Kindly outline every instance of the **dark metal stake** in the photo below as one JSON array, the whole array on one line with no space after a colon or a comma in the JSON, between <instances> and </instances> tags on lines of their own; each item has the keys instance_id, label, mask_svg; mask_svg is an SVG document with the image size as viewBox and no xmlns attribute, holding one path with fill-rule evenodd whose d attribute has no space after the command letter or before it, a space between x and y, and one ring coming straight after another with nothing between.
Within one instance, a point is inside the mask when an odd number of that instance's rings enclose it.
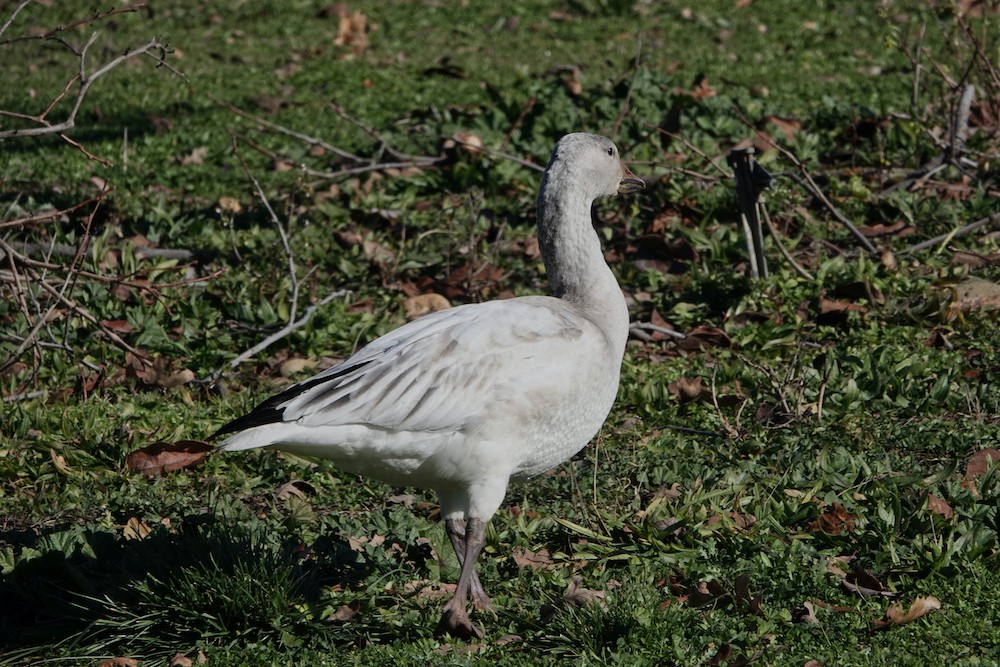
<instances>
[{"instance_id":1,"label":"dark metal stake","mask_svg":"<svg viewBox=\"0 0 1000 667\"><path fill-rule=\"evenodd\" d=\"M770 186L773 179L771 175L753 159L755 151L752 147L731 150L726 161L734 171L739 206L750 260L752 278L766 278L768 274L767 264L763 246L763 232L758 207L758 199L761 191Z\"/></svg>"}]
</instances>

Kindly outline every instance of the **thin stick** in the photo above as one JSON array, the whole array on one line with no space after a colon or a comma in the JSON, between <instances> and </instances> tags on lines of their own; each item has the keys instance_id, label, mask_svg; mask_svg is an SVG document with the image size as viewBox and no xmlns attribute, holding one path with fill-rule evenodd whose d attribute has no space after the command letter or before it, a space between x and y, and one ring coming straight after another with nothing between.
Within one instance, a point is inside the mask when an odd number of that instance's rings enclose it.
<instances>
[{"instance_id":1,"label":"thin stick","mask_svg":"<svg viewBox=\"0 0 1000 667\"><path fill-rule=\"evenodd\" d=\"M271 205L259 182L252 173L239 151L238 143L233 136L232 143L234 153L245 174L255 188L257 195L268 212L270 218L278 232L280 237L288 266L289 278L291 282L292 292L290 300L289 324L295 320L297 313L299 293L299 283L295 261L286 232Z\"/></svg>"},{"instance_id":2,"label":"thin stick","mask_svg":"<svg viewBox=\"0 0 1000 667\"><path fill-rule=\"evenodd\" d=\"M51 123L45 117L46 112L30 119L40 124L40 126L31 128L22 128L0 131L0 139L51 134L61 134L75 127L76 117L91 86L100 78L116 67L138 56L147 55L153 51L166 51L166 45L155 39L134 50L128 51L106 63L97 70L88 76L84 73L86 50L90 41L78 55L80 59L80 78L75 100L67 116L61 122Z\"/></svg>"},{"instance_id":3,"label":"thin stick","mask_svg":"<svg viewBox=\"0 0 1000 667\"><path fill-rule=\"evenodd\" d=\"M630 331L650 331L655 333L659 333L678 340L686 339L687 335L686 334L650 323L644 322L634 322L630 324Z\"/></svg>"},{"instance_id":4,"label":"thin stick","mask_svg":"<svg viewBox=\"0 0 1000 667\"><path fill-rule=\"evenodd\" d=\"M265 128L299 140L311 146L319 146L343 158L357 162L362 162L363 158L339 148L319 138L301 133L265 119L239 108L232 104L209 95L208 97L213 103Z\"/></svg>"},{"instance_id":5,"label":"thin stick","mask_svg":"<svg viewBox=\"0 0 1000 667\"><path fill-rule=\"evenodd\" d=\"M797 274L811 282L815 281L814 277L794 260L780 238L775 227L772 222L766 207L761 200L758 206L769 232L770 236L778 248L781 254L791 265Z\"/></svg>"},{"instance_id":6,"label":"thin stick","mask_svg":"<svg viewBox=\"0 0 1000 667\"><path fill-rule=\"evenodd\" d=\"M1000 221L1000 213L996 213L963 226L946 233L913 245L902 251L902 254L906 254L920 251L951 240L952 238L963 235L989 225Z\"/></svg>"},{"instance_id":7,"label":"thin stick","mask_svg":"<svg viewBox=\"0 0 1000 667\"><path fill-rule=\"evenodd\" d=\"M4 24L0 28L0 37L7 30L14 21L19 13L34 0L23 0L13 11Z\"/></svg>"},{"instance_id":8,"label":"thin stick","mask_svg":"<svg viewBox=\"0 0 1000 667\"><path fill-rule=\"evenodd\" d=\"M719 171L727 179L732 177L732 174L717 164L711 158L680 135L673 133L651 124L643 122L644 126L677 141L681 142L687 148L699 156L712 167Z\"/></svg>"},{"instance_id":9,"label":"thin stick","mask_svg":"<svg viewBox=\"0 0 1000 667\"><path fill-rule=\"evenodd\" d=\"M245 361L253 357L271 345L308 324L318 309L324 306L334 299L346 294L348 290L338 290L329 294L317 304L309 306L298 320L290 322L279 330L264 339L252 347L238 355L225 366L214 371L200 382L211 384L217 382L226 368L234 369Z\"/></svg>"}]
</instances>

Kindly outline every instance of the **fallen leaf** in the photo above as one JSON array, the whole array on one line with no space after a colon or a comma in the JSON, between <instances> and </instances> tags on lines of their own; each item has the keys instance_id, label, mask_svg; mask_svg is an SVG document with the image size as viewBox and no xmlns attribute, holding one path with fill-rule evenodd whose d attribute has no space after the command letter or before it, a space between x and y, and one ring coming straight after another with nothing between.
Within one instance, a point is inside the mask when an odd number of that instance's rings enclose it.
<instances>
[{"instance_id":1,"label":"fallen leaf","mask_svg":"<svg viewBox=\"0 0 1000 667\"><path fill-rule=\"evenodd\" d=\"M989 470L990 466L1000 464L1000 450L989 448L979 451L970 458L967 464L964 479L970 481L983 476Z\"/></svg>"},{"instance_id":2,"label":"fallen leaf","mask_svg":"<svg viewBox=\"0 0 1000 667\"><path fill-rule=\"evenodd\" d=\"M818 625L819 621L815 614L815 607L811 601L805 600L801 606L792 610L792 618L793 622L799 622Z\"/></svg>"},{"instance_id":3,"label":"fallen leaf","mask_svg":"<svg viewBox=\"0 0 1000 667\"><path fill-rule=\"evenodd\" d=\"M941 601L934 596L918 596L904 613L902 603L893 603L888 609L884 618L873 621L875 628L879 630L885 630L895 626L903 625L914 621L941 607Z\"/></svg>"},{"instance_id":4,"label":"fallen leaf","mask_svg":"<svg viewBox=\"0 0 1000 667\"><path fill-rule=\"evenodd\" d=\"M553 562L548 551L544 549L537 552L531 551L523 547L515 547L512 552L512 557L515 563L520 567L527 567L536 570L546 570L553 568Z\"/></svg>"},{"instance_id":5,"label":"fallen leaf","mask_svg":"<svg viewBox=\"0 0 1000 667\"><path fill-rule=\"evenodd\" d=\"M854 556L842 555L829 558L826 565L826 571L842 578L845 577L851 568L850 562L851 563L857 558Z\"/></svg>"},{"instance_id":6,"label":"fallen leaf","mask_svg":"<svg viewBox=\"0 0 1000 667\"><path fill-rule=\"evenodd\" d=\"M954 515L954 510L947 501L933 494L928 494L927 499L927 509L933 513L937 514L947 519L951 519Z\"/></svg>"},{"instance_id":7,"label":"fallen leaf","mask_svg":"<svg viewBox=\"0 0 1000 667\"><path fill-rule=\"evenodd\" d=\"M764 118L759 125L763 128L769 125L774 125L787 141L794 141L798 133L801 129L801 121L789 118L783 118L772 115Z\"/></svg>"},{"instance_id":8,"label":"fallen leaf","mask_svg":"<svg viewBox=\"0 0 1000 667\"><path fill-rule=\"evenodd\" d=\"M368 48L368 35L369 29L366 16L361 11L356 11L349 15L345 12L339 16L338 34L334 41L337 46L345 46L349 48L353 56L359 55Z\"/></svg>"},{"instance_id":9,"label":"fallen leaf","mask_svg":"<svg viewBox=\"0 0 1000 667\"><path fill-rule=\"evenodd\" d=\"M358 614L362 603L358 600L355 600L347 604L341 605L328 620L342 622L348 621Z\"/></svg>"},{"instance_id":10,"label":"fallen leaf","mask_svg":"<svg viewBox=\"0 0 1000 667\"><path fill-rule=\"evenodd\" d=\"M242 205L236 198L228 196L221 196L218 201L217 204L219 211L231 215L239 214L242 210Z\"/></svg>"},{"instance_id":11,"label":"fallen leaf","mask_svg":"<svg viewBox=\"0 0 1000 667\"><path fill-rule=\"evenodd\" d=\"M59 472L66 475L70 475L72 471L66 462L65 458L60 454L56 452L54 448L50 448L50 456L53 464Z\"/></svg>"},{"instance_id":12,"label":"fallen leaf","mask_svg":"<svg viewBox=\"0 0 1000 667\"><path fill-rule=\"evenodd\" d=\"M810 529L814 532L822 532L831 535L837 535L846 532L853 532L856 516L850 513L839 503L833 503L815 520L809 523Z\"/></svg>"},{"instance_id":13,"label":"fallen leaf","mask_svg":"<svg viewBox=\"0 0 1000 667\"><path fill-rule=\"evenodd\" d=\"M202 462L215 447L202 441L182 440L175 442L156 442L134 451L127 456L125 462L126 466L129 471L143 474L151 477L196 465Z\"/></svg>"},{"instance_id":14,"label":"fallen leaf","mask_svg":"<svg viewBox=\"0 0 1000 667\"><path fill-rule=\"evenodd\" d=\"M105 328L121 336L129 336L133 331L133 327L125 320L102 320L101 323Z\"/></svg>"},{"instance_id":15,"label":"fallen leaf","mask_svg":"<svg viewBox=\"0 0 1000 667\"><path fill-rule=\"evenodd\" d=\"M398 495L391 495L386 498L387 502L395 504L401 504L408 509L413 508L414 496L410 494L400 494Z\"/></svg>"},{"instance_id":16,"label":"fallen leaf","mask_svg":"<svg viewBox=\"0 0 1000 667\"><path fill-rule=\"evenodd\" d=\"M567 93L572 97L578 97L583 94L582 74L581 67L574 65L568 68L568 74L563 80Z\"/></svg>"},{"instance_id":17,"label":"fallen leaf","mask_svg":"<svg viewBox=\"0 0 1000 667\"><path fill-rule=\"evenodd\" d=\"M684 351L692 351L690 352L702 351L713 347L728 348L732 347L732 341L725 332L718 328L705 326L698 326L686 334L685 338L677 341L677 348Z\"/></svg>"},{"instance_id":18,"label":"fallen leaf","mask_svg":"<svg viewBox=\"0 0 1000 667\"><path fill-rule=\"evenodd\" d=\"M410 297L403 302L404 313L407 320L412 320L427 314L450 308L451 306L447 298L439 294L431 292Z\"/></svg>"},{"instance_id":19,"label":"fallen leaf","mask_svg":"<svg viewBox=\"0 0 1000 667\"><path fill-rule=\"evenodd\" d=\"M189 154L181 158L180 162L182 166L200 165L204 163L204 161L208 154L209 150L206 146L199 146L191 151Z\"/></svg>"},{"instance_id":20,"label":"fallen leaf","mask_svg":"<svg viewBox=\"0 0 1000 667\"><path fill-rule=\"evenodd\" d=\"M704 385L703 379L699 376L693 377L682 377L668 384L668 392L672 395L682 404L697 401L708 401L711 397L711 390Z\"/></svg>"},{"instance_id":21,"label":"fallen leaf","mask_svg":"<svg viewBox=\"0 0 1000 667\"><path fill-rule=\"evenodd\" d=\"M716 604L722 606L729 603L730 600L728 591L725 588L718 580L713 580L706 582L702 581L697 583L693 591L689 592L686 601L689 606L694 607L699 607L711 604Z\"/></svg>"},{"instance_id":22,"label":"fallen leaf","mask_svg":"<svg viewBox=\"0 0 1000 667\"><path fill-rule=\"evenodd\" d=\"M597 602L602 608L606 608L606 603L604 602L605 592L582 587L583 576L579 575L574 575L563 594L563 599L565 603L571 606L576 606L593 602Z\"/></svg>"},{"instance_id":23,"label":"fallen leaf","mask_svg":"<svg viewBox=\"0 0 1000 667\"><path fill-rule=\"evenodd\" d=\"M275 497L281 500L286 500L292 497L306 498L315 495L316 491L315 487L311 484L302 480L292 480L283 484L275 491Z\"/></svg>"},{"instance_id":24,"label":"fallen leaf","mask_svg":"<svg viewBox=\"0 0 1000 667\"><path fill-rule=\"evenodd\" d=\"M316 361L310 359L297 357L297 358L288 359L282 362L279 367L279 374L283 377L290 377L306 370L310 370L316 367Z\"/></svg>"},{"instance_id":25,"label":"fallen leaf","mask_svg":"<svg viewBox=\"0 0 1000 667\"><path fill-rule=\"evenodd\" d=\"M451 137L462 150L471 155L481 154L483 151L484 142L478 135L465 131L457 131Z\"/></svg>"},{"instance_id":26,"label":"fallen leaf","mask_svg":"<svg viewBox=\"0 0 1000 667\"><path fill-rule=\"evenodd\" d=\"M949 316L953 317L959 313L964 313L974 311L991 311L1000 309L1000 284L976 277L970 277L951 288L953 293L953 299L948 310Z\"/></svg>"},{"instance_id":27,"label":"fallen leaf","mask_svg":"<svg viewBox=\"0 0 1000 667\"><path fill-rule=\"evenodd\" d=\"M862 596L871 596L894 597L898 594L886 588L882 582L872 573L859 567L854 567L841 581L841 586L846 590Z\"/></svg>"},{"instance_id":28,"label":"fallen leaf","mask_svg":"<svg viewBox=\"0 0 1000 667\"><path fill-rule=\"evenodd\" d=\"M126 523L123 529L123 537L127 540L140 540L149 536L153 532L153 528L137 517L131 517Z\"/></svg>"},{"instance_id":29,"label":"fallen leaf","mask_svg":"<svg viewBox=\"0 0 1000 667\"><path fill-rule=\"evenodd\" d=\"M103 661L97 665L100 667L138 667L139 663L138 660L126 657L115 657Z\"/></svg>"},{"instance_id":30,"label":"fallen leaf","mask_svg":"<svg viewBox=\"0 0 1000 667\"><path fill-rule=\"evenodd\" d=\"M170 659L169 667L192 667L193 661L183 653L178 653Z\"/></svg>"}]
</instances>

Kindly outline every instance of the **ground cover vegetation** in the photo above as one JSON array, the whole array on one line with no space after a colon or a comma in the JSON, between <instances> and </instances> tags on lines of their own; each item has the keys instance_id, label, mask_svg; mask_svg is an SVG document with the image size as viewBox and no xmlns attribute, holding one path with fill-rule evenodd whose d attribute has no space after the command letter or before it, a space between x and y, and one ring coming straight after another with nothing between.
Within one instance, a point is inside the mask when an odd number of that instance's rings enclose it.
<instances>
[{"instance_id":1,"label":"ground cover vegetation","mask_svg":"<svg viewBox=\"0 0 1000 667\"><path fill-rule=\"evenodd\" d=\"M0 393L0 664L163 665L329 664L990 665L1000 662L998 529L998 343L998 2L780 0L480 2L181 2L107 6L91 3L8 2L0 16ZM488 637L470 644L432 636L442 600L458 571L430 494L349 476L326 464L268 451L206 457L204 440L228 418L429 308L546 290L533 232L533 203L541 167L559 136L578 129L611 135L649 188L639 196L601 203L598 226L635 321L618 402L600 436L576 458L529 484L513 487L491 526L480 569L497 611L475 615ZM765 197L769 277L752 280L727 153L743 142L775 178Z\"/></svg>"}]
</instances>

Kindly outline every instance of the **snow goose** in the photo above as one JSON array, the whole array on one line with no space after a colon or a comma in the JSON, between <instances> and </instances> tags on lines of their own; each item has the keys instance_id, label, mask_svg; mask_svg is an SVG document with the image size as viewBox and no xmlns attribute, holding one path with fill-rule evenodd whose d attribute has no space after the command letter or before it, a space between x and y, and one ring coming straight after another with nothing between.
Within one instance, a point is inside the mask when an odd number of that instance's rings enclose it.
<instances>
[{"instance_id":1,"label":"snow goose","mask_svg":"<svg viewBox=\"0 0 1000 667\"><path fill-rule=\"evenodd\" d=\"M397 485L430 488L438 494L442 519L462 569L454 595L444 608L438 632L466 638L483 636L468 616L467 602L483 610L491 605L474 568L484 543L485 527L504 499L509 481L533 477L570 458L590 441L606 419L617 392L630 319L622 292L604 257L590 214L596 197L639 191L645 184L622 164L616 146L606 137L574 132L559 140L545 171L537 201L538 240L553 296L532 296L461 306L429 314L378 338L341 363L270 398L249 413L223 426L216 435L232 434L219 445L224 451L268 447L329 459L343 469Z\"/></svg>"}]
</instances>

